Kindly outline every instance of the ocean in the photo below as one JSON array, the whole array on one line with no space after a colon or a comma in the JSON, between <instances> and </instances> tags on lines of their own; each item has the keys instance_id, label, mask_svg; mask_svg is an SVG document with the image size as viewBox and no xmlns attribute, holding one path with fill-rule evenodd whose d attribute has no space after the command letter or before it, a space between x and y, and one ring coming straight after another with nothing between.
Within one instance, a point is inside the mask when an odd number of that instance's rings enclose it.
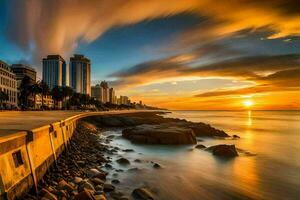
<instances>
[{"instance_id":1,"label":"ocean","mask_svg":"<svg viewBox=\"0 0 300 200\"><path fill-rule=\"evenodd\" d=\"M149 187L157 199L168 200L227 200L239 199L244 200L248 199L289 200L295 200L300 198L300 111L174 111L163 116L189 120L195 122L204 122L224 131L231 135L236 134L242 138L236 140L226 139L198 138L204 140L198 143L208 146L219 144L234 144L239 150L240 156L234 159L226 160L215 157L209 152L193 148L193 145L174 146L156 145L139 145L133 144L121 137L116 137L112 144L121 148L134 149L134 152L122 152L120 156L128 158L132 163L128 168L114 163L114 168L124 170L124 172L110 172L109 179L120 179L118 190L130 196L131 191L137 187L145 186ZM121 130L108 130L103 135L120 135ZM153 162L159 163L162 167L161 169L153 169ZM134 162L135 159L141 159L141 163Z\"/></svg>"}]
</instances>

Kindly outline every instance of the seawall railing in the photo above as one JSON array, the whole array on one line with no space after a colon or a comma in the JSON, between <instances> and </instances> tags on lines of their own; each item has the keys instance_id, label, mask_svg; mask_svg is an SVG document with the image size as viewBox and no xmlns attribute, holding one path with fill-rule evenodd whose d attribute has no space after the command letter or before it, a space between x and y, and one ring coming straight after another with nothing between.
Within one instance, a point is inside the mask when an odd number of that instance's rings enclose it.
<instances>
[{"instance_id":1,"label":"seawall railing","mask_svg":"<svg viewBox=\"0 0 300 200\"><path fill-rule=\"evenodd\" d=\"M28 131L23 131L0 138L0 200L13 199L17 199L30 189L33 188L37 189L37 185L52 164L56 161L59 156L67 147L74 133L79 119L89 116L98 115L102 115L105 113L85 113L74 116L64 120L47 125Z\"/></svg>"}]
</instances>

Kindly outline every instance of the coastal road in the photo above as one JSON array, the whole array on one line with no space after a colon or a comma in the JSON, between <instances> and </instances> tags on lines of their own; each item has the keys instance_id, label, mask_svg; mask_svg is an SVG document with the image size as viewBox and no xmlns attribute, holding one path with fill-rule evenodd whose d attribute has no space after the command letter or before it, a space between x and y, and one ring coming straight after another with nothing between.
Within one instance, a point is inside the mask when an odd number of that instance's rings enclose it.
<instances>
[{"instance_id":1,"label":"coastal road","mask_svg":"<svg viewBox=\"0 0 300 200\"><path fill-rule=\"evenodd\" d=\"M85 113L87 112L71 111L5 111L0 113L0 138L17 132L26 130L30 130L41 127L45 125L60 121L79 114ZM120 113L141 112L137 110L125 110L123 111L110 111L96 112L100 114L98 115L105 114L116 114Z\"/></svg>"}]
</instances>

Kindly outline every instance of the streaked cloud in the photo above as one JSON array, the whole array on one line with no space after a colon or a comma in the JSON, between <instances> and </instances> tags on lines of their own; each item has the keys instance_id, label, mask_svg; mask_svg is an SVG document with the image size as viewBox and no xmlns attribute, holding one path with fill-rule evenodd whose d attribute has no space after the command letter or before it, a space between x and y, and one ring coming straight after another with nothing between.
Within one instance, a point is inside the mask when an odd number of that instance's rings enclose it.
<instances>
[{"instance_id":1,"label":"streaked cloud","mask_svg":"<svg viewBox=\"0 0 300 200\"><path fill-rule=\"evenodd\" d=\"M32 52L34 59L40 60L41 56L52 53L59 53L63 55L67 55L74 51L81 42L91 42L98 38L106 31L113 27L137 23L143 20L147 20L176 14L184 12L189 12L203 17L203 21L194 29L184 33L180 38L180 43L197 44L200 40L204 43L224 37L245 29L250 29L254 30L259 28L266 27L270 30L269 38L274 38L298 35L300 34L300 15L298 11L299 3L297 0L274 0L270 1L248 0L220 0L217 2L209 0L156 0L146 1L124 0L91 0L87 1L83 0L47 0L43 1L37 0L20 1L16 0L7 0L7 4L9 8L8 36L20 47L26 51Z\"/></svg>"}]
</instances>

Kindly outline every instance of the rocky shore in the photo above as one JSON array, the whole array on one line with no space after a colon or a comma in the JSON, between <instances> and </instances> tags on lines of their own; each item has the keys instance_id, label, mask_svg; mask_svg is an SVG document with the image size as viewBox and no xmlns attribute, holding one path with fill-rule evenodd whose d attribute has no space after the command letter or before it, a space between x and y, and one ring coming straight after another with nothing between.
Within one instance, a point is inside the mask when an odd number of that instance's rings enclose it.
<instances>
[{"instance_id":1,"label":"rocky shore","mask_svg":"<svg viewBox=\"0 0 300 200\"><path fill-rule=\"evenodd\" d=\"M175 145L188 144L192 145L197 144L194 148L206 150L217 156L221 156L228 158L239 156L234 145L219 145L206 148L205 146L198 143L200 137L220 137L227 138L231 136L221 130L216 129L207 124L190 122L185 120L169 118L164 118L161 112L143 112L140 113L109 115L85 118L79 123L73 138L68 149L60 157L40 182L38 188L38 194L30 193L26 194L25 199L62 200L72 199L79 200L102 200L109 199L120 200L133 199L142 200L155 199L155 197L147 187L141 187L133 189L130 195L126 195L117 190L117 185L121 182L116 178L108 180L107 175L112 172L114 162L120 165L127 166L131 164L129 160L120 156L116 159L115 155L119 152L132 152L132 149L122 149L109 145L115 136L111 135L105 137L101 137L101 131L109 129L113 127L122 129L122 137L127 139L134 143L145 144L156 144ZM157 163L152 163L153 168L158 169L162 167ZM119 169L113 169L117 172L122 172L125 170ZM142 162L137 159L132 162ZM135 170L134 167L127 172ZM232 136L235 140L238 136Z\"/></svg>"},{"instance_id":2,"label":"rocky shore","mask_svg":"<svg viewBox=\"0 0 300 200\"><path fill-rule=\"evenodd\" d=\"M23 199L62 200L66 200L70 199L81 200L102 200L111 199L126 200L130 198L123 196L123 194L117 191L114 185L118 183L117 179L110 182L109 184L106 180L108 173L100 168L112 162L110 157L103 155L113 151L108 145L104 145L106 141L98 136L97 132L92 125L82 122L78 126L71 142L68 150L63 153L58 160L50 169L38 186L38 191L37 195L32 192L25 195ZM142 191L134 192L143 195L144 190L149 193L148 191L142 188Z\"/></svg>"}]
</instances>

